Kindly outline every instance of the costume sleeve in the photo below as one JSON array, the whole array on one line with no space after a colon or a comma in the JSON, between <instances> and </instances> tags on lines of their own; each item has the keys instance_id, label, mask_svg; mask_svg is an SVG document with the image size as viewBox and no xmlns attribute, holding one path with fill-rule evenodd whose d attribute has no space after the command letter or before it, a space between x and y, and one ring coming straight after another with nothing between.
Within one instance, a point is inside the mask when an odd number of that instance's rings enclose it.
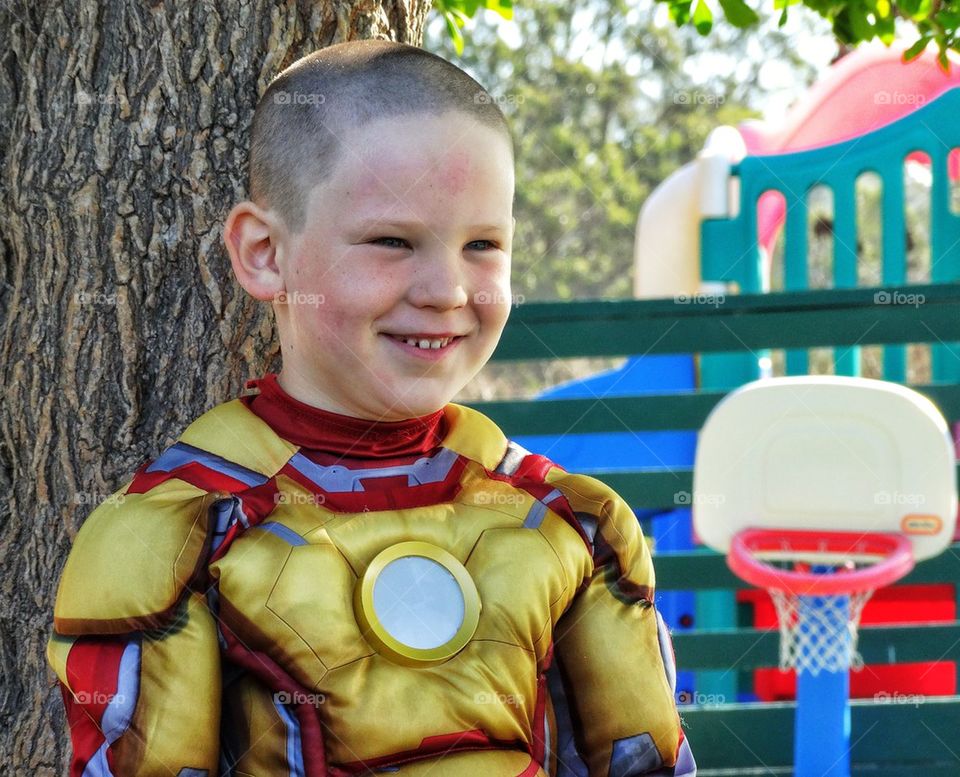
<instances>
[{"instance_id":1,"label":"costume sleeve","mask_svg":"<svg viewBox=\"0 0 960 777\"><path fill-rule=\"evenodd\" d=\"M592 546L593 570L558 623L555 638L555 651L567 698L576 747L591 777L635 777L639 775L694 775L697 771L675 707L675 667L669 633L654 606L654 574L651 555L634 513L622 498L595 478L565 475L561 487Z\"/></svg>"},{"instance_id":2,"label":"costume sleeve","mask_svg":"<svg viewBox=\"0 0 960 777\"><path fill-rule=\"evenodd\" d=\"M215 623L202 596L196 593L186 593L172 622L163 630L149 630L118 635L63 636L54 632L47 645L47 658L59 679L73 748L69 776L114 775L118 777L214 777L217 773L219 754L220 688L220 662Z\"/></svg>"}]
</instances>

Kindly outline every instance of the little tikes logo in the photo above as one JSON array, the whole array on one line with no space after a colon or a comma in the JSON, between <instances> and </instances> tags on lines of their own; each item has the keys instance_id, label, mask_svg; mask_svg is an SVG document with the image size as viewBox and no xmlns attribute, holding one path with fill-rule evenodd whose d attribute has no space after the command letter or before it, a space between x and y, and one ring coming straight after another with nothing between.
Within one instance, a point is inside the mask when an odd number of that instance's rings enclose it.
<instances>
[{"instance_id":1,"label":"little tikes logo","mask_svg":"<svg viewBox=\"0 0 960 777\"><path fill-rule=\"evenodd\" d=\"M901 529L904 534L912 536L930 536L939 534L943 527L943 522L939 516L930 514L908 514L901 519Z\"/></svg>"}]
</instances>

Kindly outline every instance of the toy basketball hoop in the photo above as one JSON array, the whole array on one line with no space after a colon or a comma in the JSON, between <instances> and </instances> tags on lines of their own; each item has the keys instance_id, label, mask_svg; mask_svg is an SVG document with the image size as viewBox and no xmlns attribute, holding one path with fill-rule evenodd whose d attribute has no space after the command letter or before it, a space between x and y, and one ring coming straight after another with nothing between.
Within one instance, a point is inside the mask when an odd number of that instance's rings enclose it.
<instances>
[{"instance_id":1,"label":"toy basketball hoop","mask_svg":"<svg viewBox=\"0 0 960 777\"><path fill-rule=\"evenodd\" d=\"M769 592L777 613L780 631L780 668L797 670L797 699L794 745L794 774L800 777L849 777L849 669L862 663L856 649L861 612L874 590L901 579L917 562L940 554L952 541L957 512L954 444L943 416L926 397L906 387L889 382L841 376L804 376L754 381L728 394L711 412L699 434L694 469L692 504L694 527L700 541L727 556L727 564L742 579Z\"/></svg>"},{"instance_id":2,"label":"toy basketball hoop","mask_svg":"<svg viewBox=\"0 0 960 777\"><path fill-rule=\"evenodd\" d=\"M776 610L780 632L780 669L792 668L815 675L822 671L837 672L862 665L856 646L859 622L863 607L875 590L896 581L908 573L914 565L912 544L906 536L897 534L860 534L853 532L816 532L792 530L744 529L733 536L727 560L730 568L742 579L768 591Z\"/></svg>"}]
</instances>

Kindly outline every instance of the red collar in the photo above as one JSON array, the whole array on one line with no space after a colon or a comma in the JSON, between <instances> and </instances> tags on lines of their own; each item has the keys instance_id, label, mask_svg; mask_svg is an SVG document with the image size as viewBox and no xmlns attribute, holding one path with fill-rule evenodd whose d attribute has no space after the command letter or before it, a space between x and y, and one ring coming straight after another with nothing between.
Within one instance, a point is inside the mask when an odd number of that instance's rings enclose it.
<instances>
[{"instance_id":1,"label":"red collar","mask_svg":"<svg viewBox=\"0 0 960 777\"><path fill-rule=\"evenodd\" d=\"M275 373L267 373L264 377L247 381L244 388L260 390L255 394L243 395L241 399L249 409L262 419L282 438L310 450L319 450L351 457L394 457L428 452L439 445L446 436L448 429L447 419L442 408L429 415L398 421L388 422L357 418L329 411L301 402L285 392L279 384Z\"/></svg>"}]
</instances>

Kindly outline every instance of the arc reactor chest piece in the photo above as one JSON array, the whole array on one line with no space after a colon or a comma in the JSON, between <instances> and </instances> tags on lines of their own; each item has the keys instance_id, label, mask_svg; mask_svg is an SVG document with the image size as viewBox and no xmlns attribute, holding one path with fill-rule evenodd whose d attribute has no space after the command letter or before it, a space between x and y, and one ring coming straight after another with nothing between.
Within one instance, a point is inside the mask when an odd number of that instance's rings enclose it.
<instances>
[{"instance_id":1,"label":"arc reactor chest piece","mask_svg":"<svg viewBox=\"0 0 960 777\"><path fill-rule=\"evenodd\" d=\"M386 548L373 559L358 581L354 594L355 615L365 638L380 654L399 664L417 667L424 667L442 663L455 655L471 640L477 628L481 606L478 591L466 567L446 550L427 542L407 541Z\"/></svg>"}]
</instances>

